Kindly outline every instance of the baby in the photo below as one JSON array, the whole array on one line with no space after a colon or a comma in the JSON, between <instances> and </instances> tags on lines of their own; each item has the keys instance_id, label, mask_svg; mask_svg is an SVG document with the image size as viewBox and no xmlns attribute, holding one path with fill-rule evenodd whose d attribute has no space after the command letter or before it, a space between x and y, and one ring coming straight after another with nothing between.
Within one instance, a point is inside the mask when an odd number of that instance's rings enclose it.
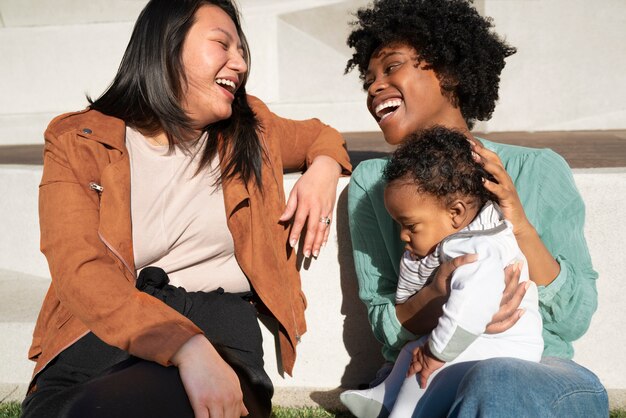
<instances>
[{"instance_id":1,"label":"baby","mask_svg":"<svg viewBox=\"0 0 626 418\"><path fill-rule=\"evenodd\" d=\"M456 268L449 282L450 293L437 326L430 334L406 345L399 356L391 373L383 383L371 389L348 391L341 394L341 401L359 418L386 416L393 410L393 416L411 416L428 383L441 368L449 364L498 357L513 357L531 361L539 361L543 352L542 323L538 307L537 287L529 279L525 259L515 240L512 226L503 216L494 196L483 187L483 178L490 177L482 167L473 160L469 142L462 133L438 127L416 133L397 149L385 170L384 176L388 183L385 190L385 205L390 215L400 226L400 239L407 244L400 265L395 303L403 303L432 279L440 264L461 255L477 254L477 261ZM505 285L504 270L507 265L523 262L519 281L528 281L526 294L521 304L524 314L512 328L500 334L488 335L483 332L499 307Z\"/></svg>"}]
</instances>

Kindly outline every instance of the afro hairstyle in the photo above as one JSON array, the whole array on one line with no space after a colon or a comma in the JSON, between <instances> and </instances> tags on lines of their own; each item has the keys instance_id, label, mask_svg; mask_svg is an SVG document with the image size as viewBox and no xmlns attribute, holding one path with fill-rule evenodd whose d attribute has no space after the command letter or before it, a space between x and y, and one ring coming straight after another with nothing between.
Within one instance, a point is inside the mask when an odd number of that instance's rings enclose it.
<instances>
[{"instance_id":1,"label":"afro hairstyle","mask_svg":"<svg viewBox=\"0 0 626 418\"><path fill-rule=\"evenodd\" d=\"M471 130L476 120L488 120L493 113L498 96L500 74L505 65L505 58L515 53L516 49L508 45L493 31L491 18L483 17L476 11L470 0L375 0L369 7L359 9L356 14L357 21L352 22L353 30L347 40L347 45L355 50L346 67L346 73L357 67L363 81L371 57L383 47L398 44L404 44L415 49L418 55L418 65L424 62L428 69L433 69L440 81L442 92L460 111Z\"/></svg>"}]
</instances>

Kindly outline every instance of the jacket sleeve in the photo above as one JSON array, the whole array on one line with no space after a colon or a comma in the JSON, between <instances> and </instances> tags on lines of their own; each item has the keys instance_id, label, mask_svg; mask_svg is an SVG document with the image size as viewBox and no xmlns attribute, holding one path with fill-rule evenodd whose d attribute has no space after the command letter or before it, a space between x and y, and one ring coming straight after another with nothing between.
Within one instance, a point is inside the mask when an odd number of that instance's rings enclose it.
<instances>
[{"instance_id":1,"label":"jacket sleeve","mask_svg":"<svg viewBox=\"0 0 626 418\"><path fill-rule=\"evenodd\" d=\"M49 129L46 133L43 176L39 191L39 206L41 237L41 249L48 261L54 288L63 310L77 318L106 343L120 348L138 357L167 365L172 356L189 338L202 332L192 322L155 298L137 290L132 282L127 279L114 260L114 256L100 238L98 231L99 223L99 200L96 193L90 190L88 185L79 180L70 161L78 157L74 155L69 159L66 145L77 139L73 133L55 136Z\"/></svg>"},{"instance_id":2,"label":"jacket sleeve","mask_svg":"<svg viewBox=\"0 0 626 418\"><path fill-rule=\"evenodd\" d=\"M302 170L311 165L316 157L322 155L329 156L339 163L342 168L343 174L350 174L352 167L350 163L345 143L340 133L333 128L324 124L317 119L311 119L299 121L283 118L271 112L263 102L254 96L248 96L249 103L261 121L264 130L277 137L280 144L280 149L283 166L286 171Z\"/></svg>"},{"instance_id":3,"label":"jacket sleeve","mask_svg":"<svg viewBox=\"0 0 626 418\"><path fill-rule=\"evenodd\" d=\"M386 360L394 362L400 350L408 341L416 340L416 336L401 325L396 315L395 306L395 296L398 279L398 264L403 250L394 227L394 222L385 210L382 198L383 185L380 174L385 164L384 160L373 160L360 163L351 178L348 199L349 224L351 235L355 268L359 286L359 296L366 306L369 319L375 338L383 344L382 353Z\"/></svg>"},{"instance_id":4,"label":"jacket sleeve","mask_svg":"<svg viewBox=\"0 0 626 418\"><path fill-rule=\"evenodd\" d=\"M541 185L538 191L538 200L535 212L536 219L534 223L542 240L560 266L560 273L552 283L547 286L539 287L539 300L545 331L551 335L545 337L557 337L568 343L580 338L588 329L593 314L597 307L597 298L596 281L598 274L593 268L584 233L585 207L567 163L556 153L550 151L544 153L536 163L535 172L541 173ZM566 355L570 357L573 353L553 353L550 344L546 344L546 355Z\"/></svg>"}]
</instances>

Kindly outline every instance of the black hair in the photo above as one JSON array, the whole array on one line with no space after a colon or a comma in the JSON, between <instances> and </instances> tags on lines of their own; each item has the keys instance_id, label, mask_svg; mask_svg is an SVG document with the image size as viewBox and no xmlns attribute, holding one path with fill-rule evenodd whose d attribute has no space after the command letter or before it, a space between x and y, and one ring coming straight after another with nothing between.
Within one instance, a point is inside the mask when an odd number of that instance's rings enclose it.
<instances>
[{"instance_id":1,"label":"black hair","mask_svg":"<svg viewBox=\"0 0 626 418\"><path fill-rule=\"evenodd\" d=\"M150 0L137 19L129 42L114 80L105 92L95 101L88 96L90 107L103 113L124 120L127 125L148 134L154 134L161 131L166 134L171 151L177 146L184 150L188 150L190 139L194 139L192 123L181 106L183 86L186 81L182 60L183 45L187 34L195 21L195 13L203 5L214 5L223 10L233 21L242 44L245 59L249 70L250 58L249 47L241 26L238 9L231 0ZM252 179L260 187L263 150L258 132L259 123L247 100L245 88L248 73L246 73L232 103L232 114L230 118L204 127L203 131L208 133L207 145L200 159L199 170L209 166L214 156L222 151L226 162L223 174L218 174L218 182L239 175L246 185ZM224 139L224 150L218 149L219 137Z\"/></svg>"},{"instance_id":2,"label":"black hair","mask_svg":"<svg viewBox=\"0 0 626 418\"><path fill-rule=\"evenodd\" d=\"M389 183L396 181L404 181L414 184L418 193L426 193L433 196L446 206L456 199L462 197L475 199L480 208L488 199L497 202L497 198L483 186L483 178L495 182L494 178L478 163L473 160L471 146L466 136L459 131L437 126L410 135L395 152L385 168L383 174L384 179Z\"/></svg>"},{"instance_id":3,"label":"black hair","mask_svg":"<svg viewBox=\"0 0 626 418\"><path fill-rule=\"evenodd\" d=\"M516 49L508 45L493 32L491 18L480 16L469 0L377 0L367 8L359 9L356 14L357 20L352 23L354 28L347 40L347 45L356 50L346 65L346 73L357 67L363 81L371 58L380 48L396 44L407 44L418 52L418 65L423 63L433 70L439 79L442 93L450 99L452 104L459 107L468 127L472 128L476 120L488 120L493 113L498 96L500 74L505 65L505 58L515 53Z\"/></svg>"}]
</instances>

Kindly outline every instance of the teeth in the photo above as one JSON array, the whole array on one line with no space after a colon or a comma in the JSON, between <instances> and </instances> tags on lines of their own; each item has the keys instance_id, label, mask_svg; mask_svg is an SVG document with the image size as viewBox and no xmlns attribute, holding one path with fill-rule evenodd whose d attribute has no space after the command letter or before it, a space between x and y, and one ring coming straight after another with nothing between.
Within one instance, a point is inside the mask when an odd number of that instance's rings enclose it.
<instances>
[{"instance_id":1,"label":"teeth","mask_svg":"<svg viewBox=\"0 0 626 418\"><path fill-rule=\"evenodd\" d=\"M394 112L391 112L384 114L381 116L380 115L379 123L381 122L393 113Z\"/></svg>"},{"instance_id":2,"label":"teeth","mask_svg":"<svg viewBox=\"0 0 626 418\"><path fill-rule=\"evenodd\" d=\"M381 114L381 111L387 108L392 107L398 107L402 104L402 100L398 99L392 99L379 104L375 109L375 113L377 117L381 118L381 120L388 116L391 112L385 114Z\"/></svg>"},{"instance_id":3,"label":"teeth","mask_svg":"<svg viewBox=\"0 0 626 418\"><path fill-rule=\"evenodd\" d=\"M219 78L217 80L216 78L216 83L219 84L229 87L233 90L236 88L236 84L233 81L225 79Z\"/></svg>"}]
</instances>

